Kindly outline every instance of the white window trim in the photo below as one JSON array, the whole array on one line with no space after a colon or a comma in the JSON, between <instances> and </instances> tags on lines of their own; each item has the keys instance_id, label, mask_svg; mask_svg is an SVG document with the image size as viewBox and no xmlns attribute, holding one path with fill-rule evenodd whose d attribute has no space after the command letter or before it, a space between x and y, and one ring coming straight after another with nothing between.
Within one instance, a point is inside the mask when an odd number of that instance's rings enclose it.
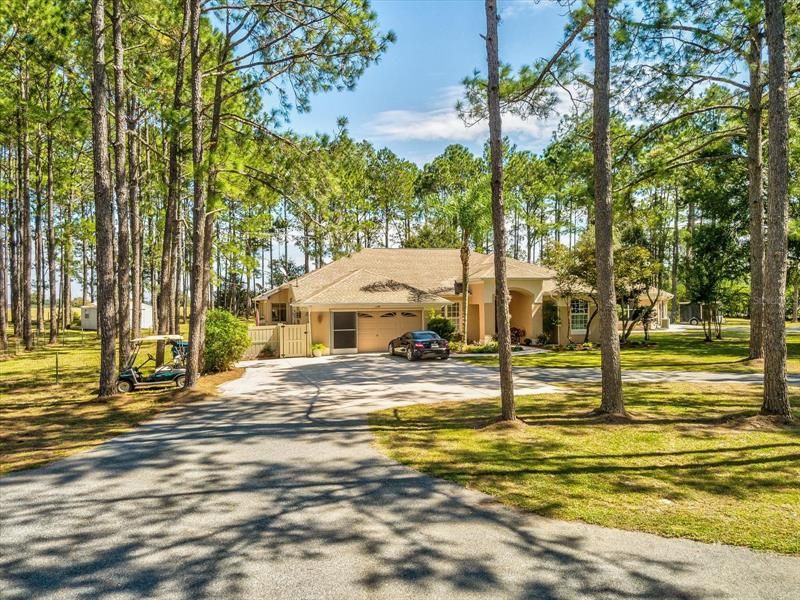
<instances>
[{"instance_id":1,"label":"white window trim","mask_svg":"<svg viewBox=\"0 0 800 600\"><path fill-rule=\"evenodd\" d=\"M461 305L459 301L448 305L443 305L441 311L442 316L452 322L457 333L461 330ZM450 314L450 311L455 311L455 315Z\"/></svg>"},{"instance_id":2,"label":"white window trim","mask_svg":"<svg viewBox=\"0 0 800 600\"><path fill-rule=\"evenodd\" d=\"M582 328L573 328L572 325L573 321L572 320L573 315L586 315L586 321L588 326L589 310L589 305L588 301L580 299L574 299L570 301L569 308L569 317L570 333L581 334L585 334L587 330L586 327ZM582 302L586 307L585 312L581 312L577 313L573 312L573 302Z\"/></svg>"}]
</instances>

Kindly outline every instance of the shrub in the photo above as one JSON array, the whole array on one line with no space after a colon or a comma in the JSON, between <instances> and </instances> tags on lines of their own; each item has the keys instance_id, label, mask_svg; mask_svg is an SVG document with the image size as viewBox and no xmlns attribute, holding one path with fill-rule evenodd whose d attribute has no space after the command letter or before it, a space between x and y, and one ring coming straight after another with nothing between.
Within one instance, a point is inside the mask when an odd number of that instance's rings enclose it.
<instances>
[{"instance_id":1,"label":"shrub","mask_svg":"<svg viewBox=\"0 0 800 600\"><path fill-rule=\"evenodd\" d=\"M427 329L436 333L442 338L446 340L450 340L455 328L454 324L450 320L443 317L436 316L428 320Z\"/></svg>"},{"instance_id":2,"label":"shrub","mask_svg":"<svg viewBox=\"0 0 800 600\"><path fill-rule=\"evenodd\" d=\"M222 309L213 309L208 312L207 316L204 353L203 359L204 363L204 372L219 372L228 370L240 359L250 343L247 324L241 321L231 313Z\"/></svg>"}]
</instances>

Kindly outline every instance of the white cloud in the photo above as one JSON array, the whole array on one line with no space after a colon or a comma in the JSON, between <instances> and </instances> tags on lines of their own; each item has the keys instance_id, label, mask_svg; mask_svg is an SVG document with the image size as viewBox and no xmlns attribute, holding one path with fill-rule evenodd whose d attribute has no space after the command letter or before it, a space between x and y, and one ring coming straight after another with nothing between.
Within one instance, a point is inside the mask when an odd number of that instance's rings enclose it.
<instances>
[{"instance_id":1,"label":"white cloud","mask_svg":"<svg viewBox=\"0 0 800 600\"><path fill-rule=\"evenodd\" d=\"M550 7L553 4L547 0L501 0L499 7L499 15L502 19L506 19L526 14L531 14Z\"/></svg>"},{"instance_id":2,"label":"white cloud","mask_svg":"<svg viewBox=\"0 0 800 600\"><path fill-rule=\"evenodd\" d=\"M459 117L455 109L455 102L463 95L463 89L458 85L442 89L433 108L429 110L390 110L381 112L373 119L366 124L366 132L368 136L384 141L416 141L462 143L480 143L488 138L488 124L485 120L468 128ZM543 119L532 118L524 119L514 115L504 115L502 124L503 134L508 136L514 142L537 149L545 146L550 139L559 122L561 115L570 110L566 97L560 98L556 109L550 117Z\"/></svg>"}]
</instances>

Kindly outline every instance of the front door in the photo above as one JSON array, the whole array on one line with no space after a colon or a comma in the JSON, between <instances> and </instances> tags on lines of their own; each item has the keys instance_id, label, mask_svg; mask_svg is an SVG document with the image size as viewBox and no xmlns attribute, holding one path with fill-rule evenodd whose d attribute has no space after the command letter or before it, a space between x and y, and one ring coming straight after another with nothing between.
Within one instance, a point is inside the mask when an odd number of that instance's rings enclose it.
<instances>
[{"instance_id":1,"label":"front door","mask_svg":"<svg viewBox=\"0 0 800 600\"><path fill-rule=\"evenodd\" d=\"M332 343L331 354L338 354L357 353L357 312L333 312L331 321L332 331Z\"/></svg>"}]
</instances>

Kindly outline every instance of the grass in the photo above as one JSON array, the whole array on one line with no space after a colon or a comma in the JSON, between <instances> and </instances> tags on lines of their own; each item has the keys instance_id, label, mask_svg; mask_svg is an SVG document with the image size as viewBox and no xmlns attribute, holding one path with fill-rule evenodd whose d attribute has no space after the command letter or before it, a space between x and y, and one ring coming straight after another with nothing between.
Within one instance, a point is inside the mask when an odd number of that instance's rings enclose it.
<instances>
[{"instance_id":1,"label":"grass","mask_svg":"<svg viewBox=\"0 0 800 600\"><path fill-rule=\"evenodd\" d=\"M762 372L762 364L755 364L747 360L749 352L748 342L749 334L746 330L736 329L722 332L724 339L704 343L701 331L658 331L650 334L655 346L624 346L621 351L621 364L623 369L646 370L733 372ZM585 351L568 351L541 353L513 357L513 366L518 367L550 367L571 368L600 366L600 349ZM787 327L788 373L800 373L800 329ZM463 359L475 364L496 366L498 359L494 357L468 357ZM644 338L641 333L635 333L630 341L640 341Z\"/></svg>"},{"instance_id":2,"label":"grass","mask_svg":"<svg viewBox=\"0 0 800 600\"><path fill-rule=\"evenodd\" d=\"M36 349L29 353L20 352L17 356L0 358L0 474L36 467L93 447L112 437L129 430L167 408L182 403L199 400L213 396L219 383L239 376L240 370L203 377L194 390L179 391L172 387L144 390L101 401L96 400L99 362L99 341L94 333L69 332L66 344ZM140 359L148 352L155 353L153 348L143 346ZM59 381L56 383L56 352L59 364Z\"/></svg>"},{"instance_id":3,"label":"grass","mask_svg":"<svg viewBox=\"0 0 800 600\"><path fill-rule=\"evenodd\" d=\"M491 425L499 410L499 400L417 405L374 413L369 417L378 444L389 456L418 470L491 494L503 502L544 516L709 542L719 542L790 554L800 554L800 425L781 425L755 415L760 405L760 388L747 385L633 384L626 386L626 403L634 418L630 423L610 424L588 416L588 411L598 404L599 390L596 386L564 387L566 392L518 398L518 414L527 426L507 427ZM800 406L800 397L794 395L793 406Z\"/></svg>"}]
</instances>

